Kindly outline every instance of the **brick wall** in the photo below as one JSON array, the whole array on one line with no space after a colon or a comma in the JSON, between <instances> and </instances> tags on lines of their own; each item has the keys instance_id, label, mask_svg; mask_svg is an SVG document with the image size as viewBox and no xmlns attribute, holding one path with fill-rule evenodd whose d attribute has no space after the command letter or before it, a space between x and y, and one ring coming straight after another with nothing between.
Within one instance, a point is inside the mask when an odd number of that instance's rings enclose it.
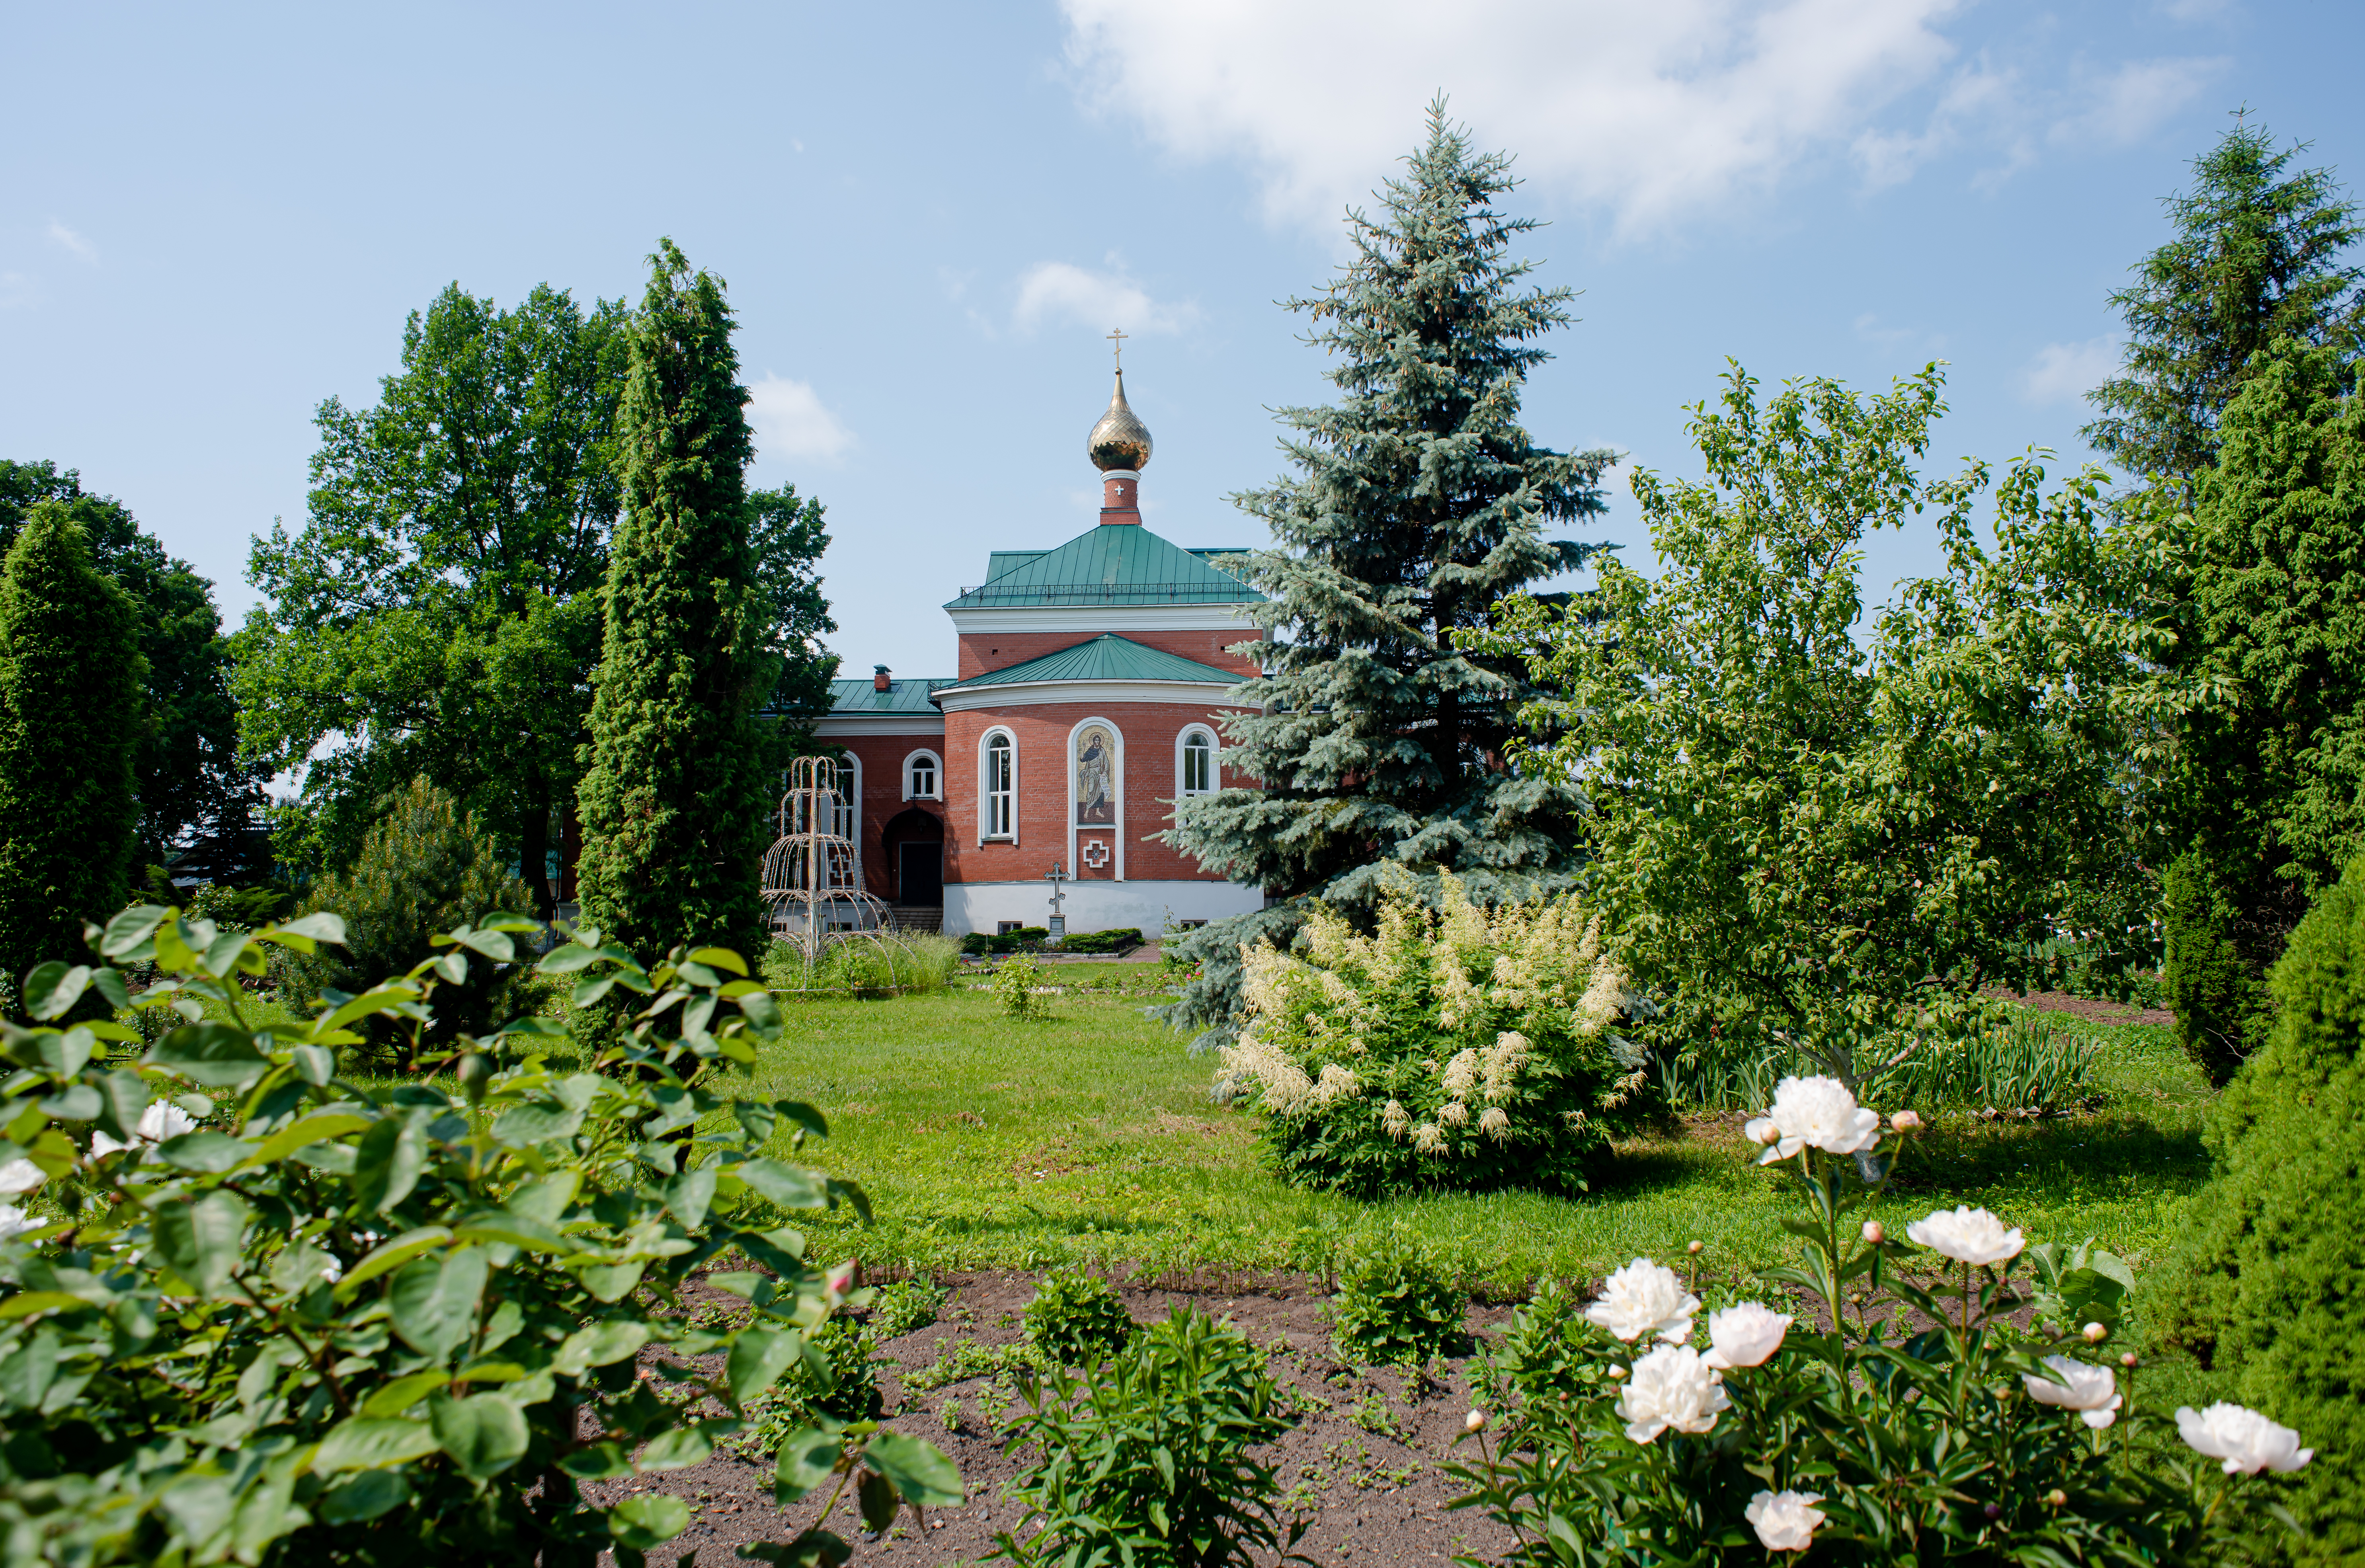
<instances>
[{"instance_id":1,"label":"brick wall","mask_svg":"<svg viewBox=\"0 0 2365 1568\"><path fill-rule=\"evenodd\" d=\"M895 891L893 868L882 839L882 831L888 823L906 809L916 808L944 818L946 801L903 800L902 763L912 752L925 749L945 756L946 743L940 738L920 735L829 737L830 745L856 756L861 763L862 783L860 818L864 878L868 891L892 902ZM948 766L939 794L957 775ZM948 856L947 878L951 876ZM948 841L953 830L947 825Z\"/></svg>"},{"instance_id":2,"label":"brick wall","mask_svg":"<svg viewBox=\"0 0 2365 1568\"><path fill-rule=\"evenodd\" d=\"M1088 641L1101 633L1070 632L981 632L961 633L958 642L958 677L963 679L1031 660ZM1126 631L1117 633L1130 641L1220 668L1253 676L1259 667L1251 661L1226 652L1227 646L1261 637L1259 629L1244 622L1239 626L1221 630L1181 631Z\"/></svg>"},{"instance_id":3,"label":"brick wall","mask_svg":"<svg viewBox=\"0 0 2365 1568\"><path fill-rule=\"evenodd\" d=\"M1176 738L1190 722L1214 727L1213 711L1194 703L1053 704L952 712L947 715L947 881L994 881L1040 879L1058 861L1081 877L1096 879L1114 876L1115 857L1101 869L1070 862L1070 736L1075 725L1088 718L1105 719L1120 732L1123 771L1122 819L1113 827L1079 829L1077 844L1095 835L1114 845L1122 834L1127 879L1223 879L1202 871L1194 861L1164 844L1142 841L1167 825L1177 790ZM997 726L1012 731L1017 744L1017 843L979 843L981 746L985 733ZM1217 785L1239 781L1226 774Z\"/></svg>"}]
</instances>

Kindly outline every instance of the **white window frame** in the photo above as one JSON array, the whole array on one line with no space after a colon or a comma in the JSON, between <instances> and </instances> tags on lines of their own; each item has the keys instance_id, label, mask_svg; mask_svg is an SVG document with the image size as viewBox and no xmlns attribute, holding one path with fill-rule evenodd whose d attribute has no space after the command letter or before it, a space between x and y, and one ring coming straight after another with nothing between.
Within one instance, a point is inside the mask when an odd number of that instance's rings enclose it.
<instances>
[{"instance_id":1,"label":"white window frame","mask_svg":"<svg viewBox=\"0 0 2365 1568\"><path fill-rule=\"evenodd\" d=\"M1068 867L1070 875L1081 875L1082 868L1078 839L1082 834L1109 833L1113 853L1112 877L1116 882L1126 880L1126 733L1113 719L1092 715L1077 722L1070 730L1064 752ZM1081 826L1076 820L1076 756L1082 732L1095 725L1107 729L1117 752L1112 763L1113 801L1115 821L1107 826Z\"/></svg>"},{"instance_id":2,"label":"white window frame","mask_svg":"<svg viewBox=\"0 0 2365 1568\"><path fill-rule=\"evenodd\" d=\"M1220 788L1219 745L1212 727L1205 723L1196 722L1187 725L1178 734L1175 745L1176 799L1205 793L1213 793ZM1207 753L1207 783L1204 789L1193 790L1188 787L1188 755L1194 736L1205 737Z\"/></svg>"},{"instance_id":3,"label":"white window frame","mask_svg":"<svg viewBox=\"0 0 2365 1568\"><path fill-rule=\"evenodd\" d=\"M833 830L854 846L855 854L851 873L855 879L851 885L858 886L862 879L862 765L859 757L850 750L841 754L837 790L838 804Z\"/></svg>"},{"instance_id":4,"label":"white window frame","mask_svg":"<svg viewBox=\"0 0 2365 1568\"><path fill-rule=\"evenodd\" d=\"M980 738L978 758L979 844L1007 843L1014 846L1019 843L1018 810L1020 757L1017 738L1008 727L997 725L987 730ZM992 822L994 795L991 777L991 758L996 738L1007 742L1010 764L1007 784L1008 808L1007 833L996 834L989 831Z\"/></svg>"},{"instance_id":5,"label":"white window frame","mask_svg":"<svg viewBox=\"0 0 2365 1568\"><path fill-rule=\"evenodd\" d=\"M941 757L932 750L921 749L911 753L902 761L902 800L942 800L944 769ZM924 792L913 788L913 776L915 766L925 761L930 772L931 787Z\"/></svg>"}]
</instances>

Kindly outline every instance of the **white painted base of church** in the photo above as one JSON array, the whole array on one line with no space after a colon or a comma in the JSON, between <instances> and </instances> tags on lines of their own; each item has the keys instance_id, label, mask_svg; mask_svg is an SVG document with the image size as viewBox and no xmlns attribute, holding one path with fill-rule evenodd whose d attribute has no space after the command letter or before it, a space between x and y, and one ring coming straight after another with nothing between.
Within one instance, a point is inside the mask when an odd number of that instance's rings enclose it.
<instances>
[{"instance_id":1,"label":"white painted base of church","mask_svg":"<svg viewBox=\"0 0 2365 1568\"><path fill-rule=\"evenodd\" d=\"M1062 909L1068 932L1079 933L1135 927L1154 941L1168 919L1210 921L1261 909L1265 902L1261 889L1218 880L1065 881ZM1039 879L1029 882L947 883L944 888L943 932L955 938L975 931L993 934L1002 921L1016 921L1027 926L1044 926L1050 913L1048 883Z\"/></svg>"}]
</instances>

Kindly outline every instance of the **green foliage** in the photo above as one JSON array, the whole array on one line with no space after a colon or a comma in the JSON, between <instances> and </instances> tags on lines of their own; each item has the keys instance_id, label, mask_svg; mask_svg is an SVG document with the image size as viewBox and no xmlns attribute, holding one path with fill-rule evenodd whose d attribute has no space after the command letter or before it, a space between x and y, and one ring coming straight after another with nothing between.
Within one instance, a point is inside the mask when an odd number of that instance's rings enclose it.
<instances>
[{"instance_id":1,"label":"green foliage","mask_svg":"<svg viewBox=\"0 0 2365 1568\"><path fill-rule=\"evenodd\" d=\"M0 566L0 977L12 982L44 958L82 952L82 921L87 911L118 909L127 900L139 818L133 767L144 672L130 599L119 587L94 568L84 531L63 504L47 500L33 507Z\"/></svg>"},{"instance_id":2,"label":"green foliage","mask_svg":"<svg viewBox=\"0 0 2365 1568\"><path fill-rule=\"evenodd\" d=\"M2163 879L2167 1004L2174 1014L2179 1043L2214 1086L2226 1084L2249 1051L2264 992L2261 976L2235 942L2236 911L2219 885L2208 860L2198 853L2187 853L2172 862Z\"/></svg>"},{"instance_id":3,"label":"green foliage","mask_svg":"<svg viewBox=\"0 0 2365 1568\"><path fill-rule=\"evenodd\" d=\"M897 1338L936 1323L939 1311L951 1295L948 1290L917 1275L875 1288L863 1323L865 1338L874 1345Z\"/></svg>"},{"instance_id":4,"label":"green foliage","mask_svg":"<svg viewBox=\"0 0 2365 1568\"><path fill-rule=\"evenodd\" d=\"M241 887L215 882L196 890L185 911L192 919L205 919L224 929L252 931L275 923L287 912L293 897L287 888L272 886Z\"/></svg>"},{"instance_id":5,"label":"green foliage","mask_svg":"<svg viewBox=\"0 0 2365 1568\"><path fill-rule=\"evenodd\" d=\"M1105 1279L1081 1270L1057 1269L1046 1272L1022 1316L1025 1336L1051 1363L1088 1369L1121 1351L1136 1331L1134 1321Z\"/></svg>"},{"instance_id":6,"label":"green foliage","mask_svg":"<svg viewBox=\"0 0 2365 1568\"><path fill-rule=\"evenodd\" d=\"M808 969L802 949L793 943L773 942L765 958L763 973L767 985L785 993L813 995L851 994L867 1000L943 990L958 964L959 949L950 939L934 933L890 933L844 936L831 943L820 964Z\"/></svg>"},{"instance_id":7,"label":"green foliage","mask_svg":"<svg viewBox=\"0 0 2365 1568\"><path fill-rule=\"evenodd\" d=\"M1562 782L1511 770L1504 754L1525 689L1517 657L1456 646L1455 633L1495 625L1501 599L1584 563L1590 548L1544 532L1599 515L1608 450L1568 454L1537 446L1518 420L1526 376L1552 356L1532 342L1569 320L1567 288L1522 288L1535 263L1508 254L1536 225L1496 206L1514 187L1507 155L1479 155L1438 104L1430 108L1427 140L1379 195L1383 216L1349 215L1354 257L1318 295L1287 303L1309 316L1339 402L1279 411L1297 475L1234 499L1270 528L1279 547L1247 555L1233 568L1270 599L1250 609L1275 638L1249 645L1266 673L1236 688L1225 729L1225 775L1264 781L1180 801L1166 839L1211 870L1291 899L1317 895L1335 907L1364 909L1378 896L1381 866L1453 869L1487 902L1559 887L1576 830L1577 792ZM1238 952L1261 935L1286 942L1295 907L1210 923L1182 944L1203 965L1170 1014L1172 1022L1230 1032L1238 1004Z\"/></svg>"},{"instance_id":8,"label":"green foliage","mask_svg":"<svg viewBox=\"0 0 2365 1568\"><path fill-rule=\"evenodd\" d=\"M2357 331L2365 319L2364 272L2342 259L2361 233L2353 207L2328 169L2285 173L2301 146L2276 152L2269 131L2241 123L2195 164L2193 187L2166 203L2177 236L2136 265L2137 283L2110 297L2127 324L2124 372L2088 394L2102 417L2081 432L2133 476L2158 476L2180 505L2189 507L2218 454L2220 417L2253 369L2252 356L2282 337L2355 353Z\"/></svg>"},{"instance_id":9,"label":"green foliage","mask_svg":"<svg viewBox=\"0 0 2365 1568\"><path fill-rule=\"evenodd\" d=\"M1586 785L1588 890L1653 1015L1644 1036L1664 1056L1713 1037L1726 1049L1766 1058L1802 1049L1843 1079L1866 1069L1871 1049L1925 1014L1966 1009L1985 987L2043 980L2043 945L2078 893L2125 865L2132 834L2122 779L2136 722L2128 673L2154 634L2125 613L2134 587L2097 521L2100 475L2089 469L2047 494L2042 467L2018 460L1993 487L1992 547L1974 512L1992 476L1983 464L1943 481L1920 473L1943 386L1936 365L1879 395L1864 396L1824 379L1788 385L1761 406L1755 381L1735 367L1719 408L1695 407L1690 428L1707 470L1700 482L1641 472L1634 482L1661 569L1650 578L1607 560L1581 613L1530 602L1489 645L1526 653L1545 697L1526 709L1525 765ZM1906 581L1865 642L1860 579L1866 537L1934 514L1946 575Z\"/></svg>"},{"instance_id":10,"label":"green foliage","mask_svg":"<svg viewBox=\"0 0 2365 1568\"><path fill-rule=\"evenodd\" d=\"M345 935L341 952L320 951L297 958L291 966L306 991L364 992L376 976L406 970L435 958L440 935L458 925L531 912L531 895L451 797L420 778L397 798L365 839L351 869L316 884L312 902L339 918ZM483 1034L510 1002L517 972L455 952L446 956L434 1023L422 1037L439 1045L457 1034ZM411 1034L409 1028L381 1023L364 1025L360 1033L383 1053Z\"/></svg>"},{"instance_id":11,"label":"green foliage","mask_svg":"<svg viewBox=\"0 0 2365 1568\"><path fill-rule=\"evenodd\" d=\"M578 790L585 839L577 881L586 913L627 941L656 946L712 939L751 949L766 938L759 882L774 748L754 715L780 672L763 643L768 614L751 537L745 471L754 454L723 282L707 273L695 273L671 241L661 241L647 291L627 335L629 361L618 426L623 513L610 551L604 639L590 720L590 764Z\"/></svg>"},{"instance_id":12,"label":"green foliage","mask_svg":"<svg viewBox=\"0 0 2365 1568\"><path fill-rule=\"evenodd\" d=\"M1139 928L1113 928L1094 932L1072 933L1064 937L1060 946L1060 951L1080 954L1118 954L1142 945L1143 935Z\"/></svg>"},{"instance_id":13,"label":"green foliage","mask_svg":"<svg viewBox=\"0 0 2365 1568\"><path fill-rule=\"evenodd\" d=\"M970 932L960 939L960 950L968 955L978 956L1041 951L1048 935L1048 927L1021 927L1007 933Z\"/></svg>"},{"instance_id":14,"label":"green foliage","mask_svg":"<svg viewBox=\"0 0 2365 1568\"><path fill-rule=\"evenodd\" d=\"M764 708L781 716L788 726L774 739L779 754L792 755L804 748L812 718L827 712L839 658L822 650L819 638L836 630L818 573L818 563L829 545L822 503L785 485L776 489L757 489L748 494L749 530L757 589L765 617L764 647L774 666Z\"/></svg>"},{"instance_id":15,"label":"green foliage","mask_svg":"<svg viewBox=\"0 0 2365 1568\"><path fill-rule=\"evenodd\" d=\"M1844 1156L1810 1145L1791 1155L1805 1204L1787 1226L1801 1239L1797 1265L1761 1271L1756 1280L1810 1297L1807 1305L1740 1303L1703 1322L1689 1282L1644 1256L1611 1276L1600 1299L1579 1315L1573 1295L1554 1290L1516 1317L1486 1374L1496 1396L1515 1403L1476 1423L1477 1456L1447 1469L1471 1489L1456 1505L1481 1507L1517 1538L1504 1561L1531 1568L1601 1568L1634 1561L1634 1542L1647 1540L1653 1561L1761 1565L1769 1549L1848 1563L1932 1562L2198 1564L2223 1562L2236 1534L2287 1489L2281 1478L2235 1479L2178 1444L2112 1351L2135 1280L2124 1262L2091 1247L2018 1246L1978 1268L1893 1235L1865 1235L1855 1216L1895 1171L1901 1138ZM1812 1540L1765 1535L1749 1512L1785 1492L1808 1495ZM2099 1384L2073 1409L2034 1398L2034 1388L2068 1393L2070 1375ZM2046 1367L2047 1357L2075 1363L2067 1375Z\"/></svg>"},{"instance_id":16,"label":"green foliage","mask_svg":"<svg viewBox=\"0 0 2365 1568\"><path fill-rule=\"evenodd\" d=\"M1030 956L1020 956L1007 959L996 966L991 983L992 993L1005 1016L1019 1022L1048 1016L1049 998L1039 991L1043 975L1041 964Z\"/></svg>"},{"instance_id":17,"label":"green foliage","mask_svg":"<svg viewBox=\"0 0 2365 1568\"><path fill-rule=\"evenodd\" d=\"M2157 795L2168 843L2205 857L2231 913L2222 935L2257 986L2312 896L2338 879L2345 859L2365 845L2365 675L2353 651L2365 644L2365 418L2344 353L2283 339L2258 357L2222 420L2218 466L2202 476L2199 503L2182 537L2189 589L2184 639L2169 678L2181 701Z\"/></svg>"},{"instance_id":18,"label":"green foliage","mask_svg":"<svg viewBox=\"0 0 2365 1568\"><path fill-rule=\"evenodd\" d=\"M1166 1321L1146 1327L1126 1350L1082 1376L1053 1367L1041 1382L1022 1380L1027 1408L1015 1421L1015 1440L1034 1445L1038 1456L1009 1485L1035 1533L1002 1532L994 1557L1034 1568L1088 1568L1116 1562L1140 1568L1243 1568L1295 1548L1305 1526L1293 1520L1284 1535L1273 1504L1282 1488L1275 1469L1250 1453L1289 1429L1259 1351L1239 1330L1180 1307Z\"/></svg>"},{"instance_id":19,"label":"green foliage","mask_svg":"<svg viewBox=\"0 0 2365 1568\"><path fill-rule=\"evenodd\" d=\"M1044 1370L1044 1359L1032 1344L1025 1341L1003 1346L987 1345L970 1338L948 1338L939 1342L936 1361L906 1374L901 1381L906 1392L924 1393L980 1378L1007 1379L1012 1373Z\"/></svg>"},{"instance_id":20,"label":"green foliage","mask_svg":"<svg viewBox=\"0 0 2365 1568\"><path fill-rule=\"evenodd\" d=\"M791 1363L770 1388L748 1400L743 1409L746 1428L731 1439L731 1445L757 1462L774 1461L785 1444L821 1423L867 1422L879 1417L883 1406L869 1338L846 1318L834 1316L805 1334L805 1353Z\"/></svg>"},{"instance_id":21,"label":"green foliage","mask_svg":"<svg viewBox=\"0 0 2365 1568\"><path fill-rule=\"evenodd\" d=\"M2303 1431L2318 1451L2292 1506L2307 1530L2291 1554L2305 1561L2350 1562L2365 1551L2365 1383L2357 1354L2365 1331L2365 861L2358 863L2304 917L2270 980L2276 1012L2263 1047L2243 1065L2213 1111L2206 1137L2214 1159L2212 1179L2186 1206L2180 1249L2161 1271L2165 1283L2151 1319L2155 1337L2233 1376L2236 1397Z\"/></svg>"},{"instance_id":22,"label":"green foliage","mask_svg":"<svg viewBox=\"0 0 2365 1568\"><path fill-rule=\"evenodd\" d=\"M1340 1263L1328 1310L1335 1345L1341 1359L1359 1364L1425 1365L1431 1358L1452 1353L1464 1338L1465 1294L1424 1247L1392 1229L1356 1246Z\"/></svg>"},{"instance_id":23,"label":"green foliage","mask_svg":"<svg viewBox=\"0 0 2365 1568\"><path fill-rule=\"evenodd\" d=\"M454 1087L364 1088L338 1074L359 1022L399 1019L422 1036L454 957L520 962L513 937L540 928L514 915L451 932L432 958L306 1020L255 1030L243 986L271 946L305 952L342 936L331 914L243 935L144 906L116 916L98 946L116 965L152 964L163 978L133 998L118 969L44 965L29 991L37 1017L63 1017L86 992L147 1014L202 1003L208 1020L174 1026L141 1057L125 1051L140 1031L115 1022L4 1031L15 1074L0 1091L0 1164L29 1159L40 1177L33 1225L0 1246L0 1518L12 1563L587 1562L604 1551L630 1568L688 1525L686 1506L646 1494L597 1508L579 1485L692 1466L742 1428L750 1403L808 1354L807 1338L844 1305L852 1269L817 1270L778 1213L863 1203L851 1184L766 1156L776 1126L820 1123L809 1106L733 1094L730 1080L780 1034L779 1014L733 953L712 948L645 969L588 927L540 962L588 1006L615 990L653 1000L583 1071L555 1068L537 1045L565 1031L536 1018L458 1042ZM782 1443L774 1492L783 1506L825 1485L857 1485L865 1508L962 1500L950 1462L914 1439L833 1421ZM745 1327L711 1332L666 1309L694 1276L750 1301ZM792 1561L845 1561L849 1549L819 1528L762 1549ZM678 1135L703 1118L711 1130L694 1145Z\"/></svg>"},{"instance_id":24,"label":"green foliage","mask_svg":"<svg viewBox=\"0 0 2365 1568\"><path fill-rule=\"evenodd\" d=\"M1964 1107L2010 1112L2046 1112L2070 1108L2089 1092L2101 1047L2013 1003L1990 1000L1931 1016L1873 1039L1863 1054L1860 1088L1866 1098L1904 1108ZM1744 1036L1731 1041L1718 1036L1692 1040L1654 1064L1660 1088L1670 1103L1696 1110L1754 1108L1769 1103L1781 1078L1818 1071L1816 1059L1796 1047L1765 1054L1761 1044Z\"/></svg>"},{"instance_id":25,"label":"green foliage","mask_svg":"<svg viewBox=\"0 0 2365 1568\"><path fill-rule=\"evenodd\" d=\"M350 409L333 397L319 406L308 521L296 535L278 526L253 545L248 578L267 598L234 640L244 748L269 770L303 768L304 797L278 813L281 858L304 874L337 871L351 862L387 794L422 776L458 798L514 849L544 913L555 895L544 876L556 818L571 804L601 630L599 600L619 498L616 421L622 387L624 313L621 302L597 300L588 310L545 284L506 310L452 285L404 325L399 371L382 379L375 407Z\"/></svg>"},{"instance_id":26,"label":"green foliage","mask_svg":"<svg viewBox=\"0 0 2365 1568\"><path fill-rule=\"evenodd\" d=\"M170 557L119 500L83 491L78 472L48 463L0 462L0 555L12 546L32 507L43 501L59 502L85 532L94 567L121 587L129 601L140 653L145 661L144 708L133 760L140 808L141 853L153 861L174 856L182 868L210 878L261 876L269 868L259 861L248 817L259 800L258 775L238 758L237 711L228 684L229 657L209 582L181 559Z\"/></svg>"},{"instance_id":27,"label":"green foliage","mask_svg":"<svg viewBox=\"0 0 2365 1568\"><path fill-rule=\"evenodd\" d=\"M1569 896L1487 911L1473 906L1452 874L1442 874L1441 913L1423 908L1401 876L1383 892L1375 935L1361 937L1342 916L1317 905L1301 934L1302 958L1261 942L1245 956L1240 1036L1219 1051L1218 1095L1241 1095L1265 1116L1264 1137L1272 1158L1291 1182L1366 1198L1432 1188L1474 1191L1514 1185L1586 1191L1617 1135L1631 1126L1646 1075L1640 1054L1609 1030L1620 1012L1623 976L1604 955L1597 924Z\"/></svg>"}]
</instances>

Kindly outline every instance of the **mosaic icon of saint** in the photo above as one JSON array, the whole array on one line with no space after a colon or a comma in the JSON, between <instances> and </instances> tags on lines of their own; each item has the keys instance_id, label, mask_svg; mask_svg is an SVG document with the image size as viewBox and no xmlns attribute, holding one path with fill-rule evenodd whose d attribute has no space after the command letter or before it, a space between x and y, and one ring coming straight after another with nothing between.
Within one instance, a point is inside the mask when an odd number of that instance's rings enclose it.
<instances>
[{"instance_id":1,"label":"mosaic icon of saint","mask_svg":"<svg viewBox=\"0 0 2365 1568\"><path fill-rule=\"evenodd\" d=\"M1107 825L1115 823L1113 776L1115 744L1106 729L1094 725L1078 736L1075 771L1076 822L1080 825Z\"/></svg>"}]
</instances>

